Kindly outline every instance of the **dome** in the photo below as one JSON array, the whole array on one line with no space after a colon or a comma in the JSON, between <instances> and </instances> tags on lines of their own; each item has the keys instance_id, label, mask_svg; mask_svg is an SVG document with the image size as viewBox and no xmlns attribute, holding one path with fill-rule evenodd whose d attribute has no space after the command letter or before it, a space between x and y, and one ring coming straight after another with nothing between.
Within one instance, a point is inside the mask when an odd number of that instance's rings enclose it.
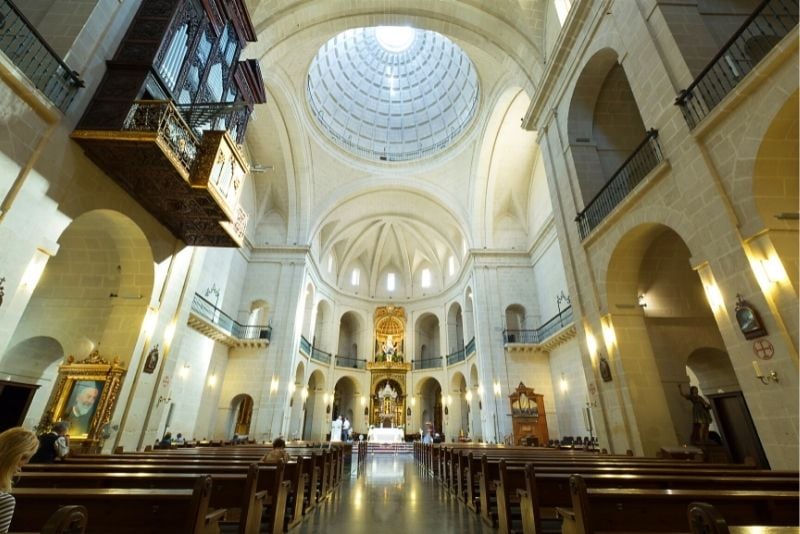
<instances>
[{"instance_id":1,"label":"dome","mask_svg":"<svg viewBox=\"0 0 800 534\"><path fill-rule=\"evenodd\" d=\"M308 77L307 94L312 112L324 131L337 145L358 156L385 161L408 161L430 155L449 146L467 126L475 114L478 103L479 89L475 68L465 53L451 41L439 33L406 27L372 27L346 30L325 43L312 61Z\"/></svg>"}]
</instances>

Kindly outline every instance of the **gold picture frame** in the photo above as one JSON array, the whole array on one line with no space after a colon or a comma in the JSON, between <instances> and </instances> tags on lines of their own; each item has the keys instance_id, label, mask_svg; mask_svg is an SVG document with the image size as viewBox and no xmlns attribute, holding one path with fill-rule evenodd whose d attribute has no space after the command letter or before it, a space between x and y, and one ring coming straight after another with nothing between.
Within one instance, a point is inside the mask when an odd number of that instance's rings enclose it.
<instances>
[{"instance_id":1,"label":"gold picture frame","mask_svg":"<svg viewBox=\"0 0 800 534\"><path fill-rule=\"evenodd\" d=\"M58 421L65 421L71 424L67 433L70 437L71 447L84 451L96 451L100 448L104 425L109 423L121 389L122 380L126 371L117 358L110 362L101 357L98 351L94 349L85 360L75 361L74 356L68 356L66 362L59 367L58 378L39 427L40 432L48 430Z\"/></svg>"}]
</instances>

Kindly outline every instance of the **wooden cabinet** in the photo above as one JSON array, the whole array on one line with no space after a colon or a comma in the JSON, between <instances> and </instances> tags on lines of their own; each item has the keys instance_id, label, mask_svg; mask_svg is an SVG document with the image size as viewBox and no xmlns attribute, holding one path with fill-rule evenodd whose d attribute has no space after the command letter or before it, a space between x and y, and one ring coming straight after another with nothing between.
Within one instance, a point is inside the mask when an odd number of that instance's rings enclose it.
<instances>
[{"instance_id":1,"label":"wooden cabinet","mask_svg":"<svg viewBox=\"0 0 800 534\"><path fill-rule=\"evenodd\" d=\"M519 385L509 397L511 410L514 445L525 445L532 441L539 445L546 445L549 438L543 399L543 395L535 393L533 388L527 388L521 381Z\"/></svg>"}]
</instances>

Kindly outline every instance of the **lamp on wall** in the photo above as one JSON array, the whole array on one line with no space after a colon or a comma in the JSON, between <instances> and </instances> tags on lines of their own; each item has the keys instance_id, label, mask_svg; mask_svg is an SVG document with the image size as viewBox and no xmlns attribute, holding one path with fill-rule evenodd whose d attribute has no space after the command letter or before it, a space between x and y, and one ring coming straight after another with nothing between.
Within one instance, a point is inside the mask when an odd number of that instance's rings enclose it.
<instances>
[{"instance_id":1,"label":"lamp on wall","mask_svg":"<svg viewBox=\"0 0 800 534\"><path fill-rule=\"evenodd\" d=\"M559 383L560 390L562 394L565 394L568 390L568 383L566 377L564 373L561 373L561 377Z\"/></svg>"},{"instance_id":2,"label":"lamp on wall","mask_svg":"<svg viewBox=\"0 0 800 534\"><path fill-rule=\"evenodd\" d=\"M493 381L493 387L495 407L494 419L495 421L495 442L499 444L499 437L498 406L498 400L501 394L501 385L499 381Z\"/></svg>"},{"instance_id":3,"label":"lamp on wall","mask_svg":"<svg viewBox=\"0 0 800 534\"><path fill-rule=\"evenodd\" d=\"M757 360L752 361L756 376L764 385L769 385L770 381L777 383L779 382L777 371L771 370L768 375L764 375L761 369Z\"/></svg>"},{"instance_id":4,"label":"lamp on wall","mask_svg":"<svg viewBox=\"0 0 800 534\"><path fill-rule=\"evenodd\" d=\"M639 294L637 298L637 305L641 308L646 308L647 306L646 298L644 294Z\"/></svg>"}]
</instances>

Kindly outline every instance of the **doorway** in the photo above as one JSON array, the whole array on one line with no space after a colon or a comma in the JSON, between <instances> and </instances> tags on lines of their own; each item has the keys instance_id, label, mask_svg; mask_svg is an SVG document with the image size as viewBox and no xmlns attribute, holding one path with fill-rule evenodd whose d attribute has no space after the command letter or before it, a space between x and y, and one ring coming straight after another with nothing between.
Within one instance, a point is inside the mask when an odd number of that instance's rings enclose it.
<instances>
[{"instance_id":1,"label":"doorway","mask_svg":"<svg viewBox=\"0 0 800 534\"><path fill-rule=\"evenodd\" d=\"M712 405L715 419L725 447L734 463L744 463L747 458L752 458L760 468L766 469L770 468L748 408L741 392L730 392L721 394L709 395L708 398Z\"/></svg>"}]
</instances>

